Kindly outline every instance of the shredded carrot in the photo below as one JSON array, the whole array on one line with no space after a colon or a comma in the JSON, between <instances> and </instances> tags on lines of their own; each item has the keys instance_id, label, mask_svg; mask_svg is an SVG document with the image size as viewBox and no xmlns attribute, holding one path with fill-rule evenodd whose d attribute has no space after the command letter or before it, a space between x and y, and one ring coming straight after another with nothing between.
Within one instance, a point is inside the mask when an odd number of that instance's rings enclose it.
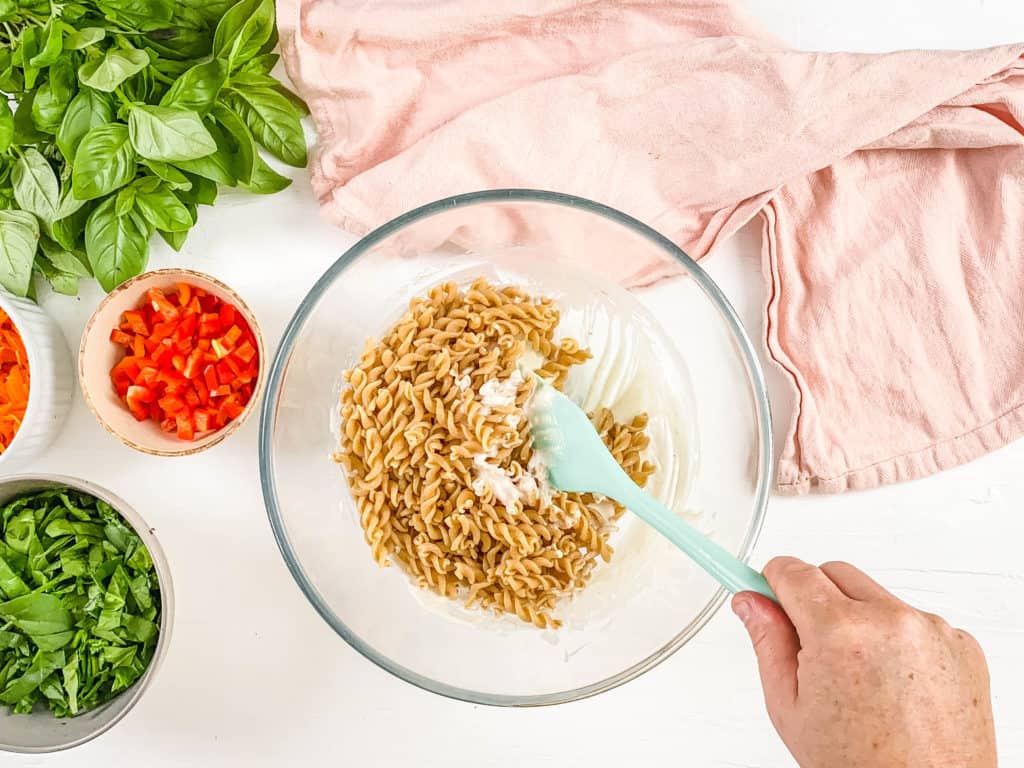
<instances>
[{"instance_id":1,"label":"shredded carrot","mask_svg":"<svg viewBox=\"0 0 1024 768\"><path fill-rule=\"evenodd\" d=\"M19 333L6 313L0 310L0 454L8 448L23 420L27 407L30 378L27 353Z\"/></svg>"}]
</instances>

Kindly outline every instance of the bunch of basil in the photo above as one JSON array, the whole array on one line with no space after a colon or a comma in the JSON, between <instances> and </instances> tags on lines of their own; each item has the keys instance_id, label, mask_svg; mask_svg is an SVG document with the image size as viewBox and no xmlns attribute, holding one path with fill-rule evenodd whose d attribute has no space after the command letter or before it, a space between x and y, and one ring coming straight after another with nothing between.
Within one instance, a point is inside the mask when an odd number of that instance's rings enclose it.
<instances>
[{"instance_id":1,"label":"bunch of basil","mask_svg":"<svg viewBox=\"0 0 1024 768\"><path fill-rule=\"evenodd\" d=\"M306 165L306 146L300 120L306 113L305 105L270 74L279 57L271 51L277 43L274 0L0 0L0 90L8 99L0 99L0 284L16 295L33 296L33 270L61 293L76 294L79 279L94 276L106 291L146 268L150 238L156 231L177 251L196 220L198 204L213 205L220 185L240 186L256 193L275 193L291 183L260 158L258 145L290 166Z\"/></svg>"}]
</instances>

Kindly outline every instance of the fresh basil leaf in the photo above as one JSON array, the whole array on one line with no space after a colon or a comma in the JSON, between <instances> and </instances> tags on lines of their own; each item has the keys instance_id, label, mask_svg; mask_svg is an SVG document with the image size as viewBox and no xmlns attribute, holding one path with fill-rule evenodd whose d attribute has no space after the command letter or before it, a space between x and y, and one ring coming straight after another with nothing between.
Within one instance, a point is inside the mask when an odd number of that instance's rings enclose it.
<instances>
[{"instance_id":1,"label":"fresh basil leaf","mask_svg":"<svg viewBox=\"0 0 1024 768\"><path fill-rule=\"evenodd\" d=\"M257 153L256 144L250 131L239 115L230 108L221 104L216 104L212 112L213 116L225 131L233 146L232 157L233 161L232 170L239 183L249 184L254 172Z\"/></svg>"},{"instance_id":2,"label":"fresh basil leaf","mask_svg":"<svg viewBox=\"0 0 1024 768\"><path fill-rule=\"evenodd\" d=\"M116 216L115 211L115 199L112 195L103 201L90 215L85 230L85 246L91 268L102 288L109 292L126 280L143 272L148 259L148 246L149 230L141 215L133 211L124 216Z\"/></svg>"},{"instance_id":3,"label":"fresh basil leaf","mask_svg":"<svg viewBox=\"0 0 1024 768\"><path fill-rule=\"evenodd\" d=\"M133 179L137 169L135 152L130 141L128 128L121 124L108 124L92 128L82 139L76 152L72 180L75 196L83 200L95 199L116 190Z\"/></svg>"},{"instance_id":4,"label":"fresh basil leaf","mask_svg":"<svg viewBox=\"0 0 1024 768\"><path fill-rule=\"evenodd\" d=\"M58 180L51 166L35 148L28 148L14 165L11 176L15 199L21 208L34 214L45 222L52 222L57 219L60 206L60 192Z\"/></svg>"},{"instance_id":5,"label":"fresh basil leaf","mask_svg":"<svg viewBox=\"0 0 1024 768\"><path fill-rule=\"evenodd\" d=\"M137 194L144 194L154 192L161 188L161 179L156 176L144 176L135 180L131 186Z\"/></svg>"},{"instance_id":6,"label":"fresh basil leaf","mask_svg":"<svg viewBox=\"0 0 1024 768\"><path fill-rule=\"evenodd\" d=\"M14 63L14 58L11 51L7 49L0 48L0 90L10 93L19 92L24 90L24 79L21 70L16 67Z\"/></svg>"},{"instance_id":7,"label":"fresh basil leaf","mask_svg":"<svg viewBox=\"0 0 1024 768\"><path fill-rule=\"evenodd\" d=\"M288 100L274 90L259 88L237 89L232 88L226 102L238 113L259 143L284 162L295 167L304 167L308 161L304 133L297 113Z\"/></svg>"},{"instance_id":8,"label":"fresh basil leaf","mask_svg":"<svg viewBox=\"0 0 1024 768\"><path fill-rule=\"evenodd\" d=\"M231 86L237 89L251 88L262 89L268 89L274 91L286 99L295 109L299 116L305 116L309 114L309 108L302 99L290 91L281 83L273 77L265 74L243 70L231 76L230 81Z\"/></svg>"},{"instance_id":9,"label":"fresh basil leaf","mask_svg":"<svg viewBox=\"0 0 1024 768\"><path fill-rule=\"evenodd\" d=\"M142 164L150 169L155 176L164 181L173 189L190 189L191 183L183 173L176 168L166 163L154 160L142 159Z\"/></svg>"},{"instance_id":10,"label":"fresh basil leaf","mask_svg":"<svg viewBox=\"0 0 1024 768\"><path fill-rule=\"evenodd\" d=\"M115 215L119 217L125 216L134 209L136 198L136 190L131 186L120 189L115 198Z\"/></svg>"},{"instance_id":11,"label":"fresh basil leaf","mask_svg":"<svg viewBox=\"0 0 1024 768\"><path fill-rule=\"evenodd\" d=\"M23 28L19 37L20 44L13 53L14 63L21 66L23 70L25 89L34 89L36 79L40 72L40 68L31 63L40 50L40 42L41 28L30 25Z\"/></svg>"},{"instance_id":12,"label":"fresh basil leaf","mask_svg":"<svg viewBox=\"0 0 1024 768\"><path fill-rule=\"evenodd\" d=\"M80 250L86 222L92 210L93 202L80 201L75 198L72 189L71 194L67 195L64 200L83 204L79 208L57 220L50 228L50 233L55 242L68 250L75 251Z\"/></svg>"},{"instance_id":13,"label":"fresh basil leaf","mask_svg":"<svg viewBox=\"0 0 1024 768\"><path fill-rule=\"evenodd\" d=\"M39 234L38 223L34 215L26 211L10 210L0 210L0 284L16 296L27 296L31 283L32 266L35 256Z\"/></svg>"},{"instance_id":14,"label":"fresh basil leaf","mask_svg":"<svg viewBox=\"0 0 1024 768\"><path fill-rule=\"evenodd\" d=\"M142 30L149 30L156 29L169 22L173 16L174 4L168 0L93 0L99 8L108 16Z\"/></svg>"},{"instance_id":15,"label":"fresh basil leaf","mask_svg":"<svg viewBox=\"0 0 1024 768\"><path fill-rule=\"evenodd\" d=\"M175 232L167 232L160 230L157 231L164 240L175 252L180 252L187 238L188 230L186 230Z\"/></svg>"},{"instance_id":16,"label":"fresh basil leaf","mask_svg":"<svg viewBox=\"0 0 1024 768\"><path fill-rule=\"evenodd\" d=\"M255 57L242 66L240 71L249 73L260 74L269 74L279 61L280 56L276 53L266 53Z\"/></svg>"},{"instance_id":17,"label":"fresh basil leaf","mask_svg":"<svg viewBox=\"0 0 1024 768\"><path fill-rule=\"evenodd\" d=\"M14 123L14 118L6 99L0 99L0 153L5 152L10 146L14 137L15 130Z\"/></svg>"},{"instance_id":18,"label":"fresh basil leaf","mask_svg":"<svg viewBox=\"0 0 1024 768\"><path fill-rule=\"evenodd\" d=\"M103 92L112 92L129 78L144 70L150 63L149 55L144 51L132 48L123 49L113 48L107 50L102 58L93 58L82 64L77 73L82 84Z\"/></svg>"},{"instance_id":19,"label":"fresh basil leaf","mask_svg":"<svg viewBox=\"0 0 1024 768\"><path fill-rule=\"evenodd\" d=\"M39 52L26 61L32 66L41 69L51 66L59 57L63 49L63 39L61 25L52 17L43 28L41 33L42 37Z\"/></svg>"},{"instance_id":20,"label":"fresh basil leaf","mask_svg":"<svg viewBox=\"0 0 1024 768\"><path fill-rule=\"evenodd\" d=\"M79 277L90 277L92 273L87 266L84 255L80 257L62 246L46 237L41 237L39 243L40 249L53 266L60 271Z\"/></svg>"},{"instance_id":21,"label":"fresh basil leaf","mask_svg":"<svg viewBox=\"0 0 1024 768\"><path fill-rule=\"evenodd\" d=\"M171 74L169 70L163 68L175 62L187 62L175 71L175 77L188 69L192 62L209 54L212 46L212 32L208 29L200 29L175 26L150 31L145 37L145 46L161 57L157 61L164 73Z\"/></svg>"},{"instance_id":22,"label":"fresh basil leaf","mask_svg":"<svg viewBox=\"0 0 1024 768\"><path fill-rule=\"evenodd\" d=\"M215 31L213 46L213 55L227 60L232 71L258 54L264 44L270 40L275 28L275 12L273 0L240 0L227 11L220 20Z\"/></svg>"},{"instance_id":23,"label":"fresh basil leaf","mask_svg":"<svg viewBox=\"0 0 1024 768\"><path fill-rule=\"evenodd\" d=\"M218 186L216 182L212 180L198 176L193 176L189 179L193 182L190 190L182 190L175 193L183 202L196 206L201 205L208 205L212 206L215 202L218 195Z\"/></svg>"},{"instance_id":24,"label":"fresh basil leaf","mask_svg":"<svg viewBox=\"0 0 1024 768\"><path fill-rule=\"evenodd\" d=\"M279 84L278 80L267 74L244 69L231 75L230 79L232 87L236 88L251 87L276 88Z\"/></svg>"},{"instance_id":25,"label":"fresh basil leaf","mask_svg":"<svg viewBox=\"0 0 1024 768\"><path fill-rule=\"evenodd\" d=\"M33 90L20 100L13 116L14 130L13 143L19 145L31 145L46 139L47 135L37 129L32 118L32 106L37 92Z\"/></svg>"},{"instance_id":26,"label":"fresh basil leaf","mask_svg":"<svg viewBox=\"0 0 1024 768\"><path fill-rule=\"evenodd\" d=\"M129 128L132 144L140 155L149 159L173 163L198 159L211 154L217 150L217 145L198 114L190 110L172 107L152 106L134 106L129 115Z\"/></svg>"},{"instance_id":27,"label":"fresh basil leaf","mask_svg":"<svg viewBox=\"0 0 1024 768\"><path fill-rule=\"evenodd\" d=\"M256 194L272 194L280 191L290 186L292 180L278 173L269 166L262 158L257 155L252 178L245 188Z\"/></svg>"},{"instance_id":28,"label":"fresh basil leaf","mask_svg":"<svg viewBox=\"0 0 1024 768\"><path fill-rule=\"evenodd\" d=\"M178 77L160 101L162 106L183 108L204 114L210 110L227 78L228 72L227 61L220 59L213 60L195 65Z\"/></svg>"},{"instance_id":29,"label":"fresh basil leaf","mask_svg":"<svg viewBox=\"0 0 1024 768\"><path fill-rule=\"evenodd\" d=\"M204 157L193 160L174 163L177 168L200 177L228 186L234 186L238 183L233 170L233 151L223 131L215 124L207 122L205 126L217 145L217 151Z\"/></svg>"},{"instance_id":30,"label":"fresh basil leaf","mask_svg":"<svg viewBox=\"0 0 1024 768\"><path fill-rule=\"evenodd\" d=\"M79 142L92 128L112 122L114 117L113 106L109 95L84 86L71 101L66 110L57 133L56 144L67 161L73 161Z\"/></svg>"},{"instance_id":31,"label":"fresh basil leaf","mask_svg":"<svg viewBox=\"0 0 1024 768\"><path fill-rule=\"evenodd\" d=\"M35 261L35 269L49 284L55 293L72 296L77 295L79 276L59 270L45 255L37 254ZM61 647L71 640L69 632L67 638L55 647Z\"/></svg>"},{"instance_id":32,"label":"fresh basil leaf","mask_svg":"<svg viewBox=\"0 0 1024 768\"><path fill-rule=\"evenodd\" d=\"M174 194L171 190L166 187L162 187L155 192L136 194L135 205L146 219L155 229L167 232L177 232L186 231L192 227L194 222L187 208Z\"/></svg>"},{"instance_id":33,"label":"fresh basil leaf","mask_svg":"<svg viewBox=\"0 0 1024 768\"><path fill-rule=\"evenodd\" d=\"M57 132L70 101L75 94L77 82L73 65L69 59L63 58L49 67L49 79L38 88L32 104L32 116L34 125L42 132L53 134Z\"/></svg>"},{"instance_id":34,"label":"fresh basil leaf","mask_svg":"<svg viewBox=\"0 0 1024 768\"><path fill-rule=\"evenodd\" d=\"M217 23L227 10L233 6L237 0L178 0L180 6L196 12L208 25L213 26Z\"/></svg>"},{"instance_id":35,"label":"fresh basil leaf","mask_svg":"<svg viewBox=\"0 0 1024 768\"><path fill-rule=\"evenodd\" d=\"M100 27L86 27L81 29L77 29L70 33L64 40L64 50L80 50L96 44L104 39L106 35L106 31Z\"/></svg>"}]
</instances>

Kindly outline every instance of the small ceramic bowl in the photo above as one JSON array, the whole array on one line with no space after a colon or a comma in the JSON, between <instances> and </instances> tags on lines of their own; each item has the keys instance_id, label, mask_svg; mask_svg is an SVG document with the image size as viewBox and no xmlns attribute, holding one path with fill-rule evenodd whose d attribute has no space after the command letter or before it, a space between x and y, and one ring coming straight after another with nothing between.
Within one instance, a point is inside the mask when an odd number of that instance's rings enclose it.
<instances>
[{"instance_id":1,"label":"small ceramic bowl","mask_svg":"<svg viewBox=\"0 0 1024 768\"><path fill-rule=\"evenodd\" d=\"M10 445L0 455L0 472L7 472L19 466L25 466L49 446L62 428L71 404L74 385L74 377L68 347L57 325L36 305L26 299L18 298L0 289L0 308L10 317L26 348L29 366L29 395L25 416Z\"/></svg>"},{"instance_id":2,"label":"small ceramic bowl","mask_svg":"<svg viewBox=\"0 0 1024 768\"><path fill-rule=\"evenodd\" d=\"M135 684L101 706L72 718L57 718L42 707L28 714L13 714L0 704L0 752L33 753L48 753L69 749L88 742L109 730L135 706L150 685L167 652L173 627L174 599L169 565L162 549L150 526L123 500L106 490L83 480L57 475L17 475L0 479L0 506L16 496L57 486L68 486L109 503L136 532L151 555L158 581L161 599L160 633L154 653L147 670Z\"/></svg>"},{"instance_id":3,"label":"small ceramic bowl","mask_svg":"<svg viewBox=\"0 0 1024 768\"><path fill-rule=\"evenodd\" d=\"M86 402L103 427L129 447L148 454L163 456L178 456L194 454L215 445L237 430L254 410L262 392L266 354L262 336L254 314L233 290L209 275L185 269L165 269L145 273L120 285L103 300L89 321L83 334L78 359L80 384ZM198 287L234 306L248 324L256 340L259 359L259 369L252 396L241 414L221 429L193 441L187 441L162 431L153 420L137 421L118 396L111 383L110 370L124 355L124 348L109 340L111 330L118 326L124 312L139 307L148 289L159 288L167 292L173 291L177 283L187 283Z\"/></svg>"}]
</instances>

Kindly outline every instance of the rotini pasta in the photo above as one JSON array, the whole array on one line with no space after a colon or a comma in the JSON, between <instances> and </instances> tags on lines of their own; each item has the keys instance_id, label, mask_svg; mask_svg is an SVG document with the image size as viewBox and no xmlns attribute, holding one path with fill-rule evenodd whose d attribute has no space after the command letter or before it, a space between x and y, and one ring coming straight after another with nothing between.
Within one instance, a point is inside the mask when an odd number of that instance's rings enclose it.
<instances>
[{"instance_id":1,"label":"rotini pasta","mask_svg":"<svg viewBox=\"0 0 1024 768\"><path fill-rule=\"evenodd\" d=\"M466 289L445 282L410 303L408 310L380 341L369 340L358 364L346 372L340 407L342 423L340 446L335 458L345 469L371 553L381 566L396 562L422 587L473 606L509 613L540 628L560 625L552 613L558 601L586 585L599 558L607 562L613 554L607 539L623 508L591 494L564 493L547 487L532 449L525 407L534 385L518 368L528 349L542 359L535 372L561 389L571 367L585 362L591 355L572 338L553 338L561 316L551 299L532 297L516 286L496 286L480 278ZM606 446L633 480L643 486L655 468L643 455L648 443L645 413L621 424L604 408L591 417Z\"/></svg>"}]
</instances>

